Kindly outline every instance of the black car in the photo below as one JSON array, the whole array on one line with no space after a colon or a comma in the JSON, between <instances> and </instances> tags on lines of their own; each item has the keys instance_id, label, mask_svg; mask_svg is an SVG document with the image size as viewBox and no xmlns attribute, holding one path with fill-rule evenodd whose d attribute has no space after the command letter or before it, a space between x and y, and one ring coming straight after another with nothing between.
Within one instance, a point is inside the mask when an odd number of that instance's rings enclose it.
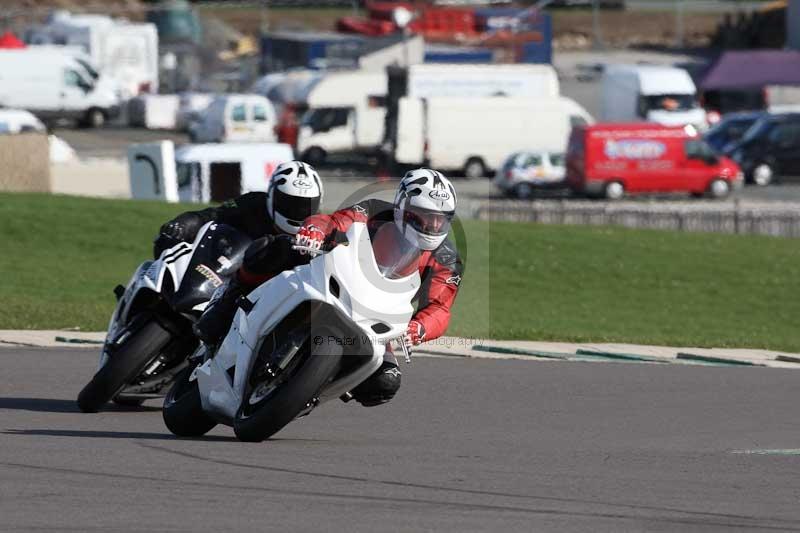
<instances>
[{"instance_id":1,"label":"black car","mask_svg":"<svg viewBox=\"0 0 800 533\"><path fill-rule=\"evenodd\" d=\"M716 124L704 134L704 139L716 152L724 152L727 146L737 143L756 121L767 114L764 112L742 112L725 114L721 121Z\"/></svg>"},{"instance_id":2,"label":"black car","mask_svg":"<svg viewBox=\"0 0 800 533\"><path fill-rule=\"evenodd\" d=\"M789 113L785 114L769 114L756 121L739 141L725 150L727 155L738 163L749 182L763 186L781 178L800 177L800 113Z\"/></svg>"}]
</instances>

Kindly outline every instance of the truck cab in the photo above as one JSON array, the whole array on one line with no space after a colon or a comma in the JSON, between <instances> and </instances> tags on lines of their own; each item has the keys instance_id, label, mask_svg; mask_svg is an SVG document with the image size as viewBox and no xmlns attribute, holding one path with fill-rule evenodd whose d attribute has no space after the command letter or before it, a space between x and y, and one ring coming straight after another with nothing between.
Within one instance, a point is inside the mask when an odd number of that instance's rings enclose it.
<instances>
[{"instance_id":1,"label":"truck cab","mask_svg":"<svg viewBox=\"0 0 800 533\"><path fill-rule=\"evenodd\" d=\"M684 69L666 66L644 65L612 65L605 70L602 83L602 117L605 122L625 122L640 121L657 123L667 126L678 126L691 125L700 130L708 129L706 112L699 106L696 87L688 73Z\"/></svg>"}]
</instances>

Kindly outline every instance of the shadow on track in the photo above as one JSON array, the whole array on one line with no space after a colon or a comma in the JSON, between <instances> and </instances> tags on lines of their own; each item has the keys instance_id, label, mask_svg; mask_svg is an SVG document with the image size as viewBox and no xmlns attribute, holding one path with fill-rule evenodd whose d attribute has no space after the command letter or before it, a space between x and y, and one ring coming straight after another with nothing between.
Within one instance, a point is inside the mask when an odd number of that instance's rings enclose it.
<instances>
[{"instance_id":1,"label":"shadow on track","mask_svg":"<svg viewBox=\"0 0 800 533\"><path fill-rule=\"evenodd\" d=\"M75 400L40 398L0 397L0 410L20 410L38 412L63 413L80 413ZM103 411L122 412L139 412L160 411L162 407L150 406L123 406L110 403L103 408Z\"/></svg>"},{"instance_id":2,"label":"shadow on track","mask_svg":"<svg viewBox=\"0 0 800 533\"><path fill-rule=\"evenodd\" d=\"M32 429L7 429L1 434L16 435L53 436L60 437L101 438L124 439L165 440L183 440L214 441L237 442L236 438L232 436L206 436L198 438L179 438L169 433L139 432L83 430Z\"/></svg>"}]
</instances>

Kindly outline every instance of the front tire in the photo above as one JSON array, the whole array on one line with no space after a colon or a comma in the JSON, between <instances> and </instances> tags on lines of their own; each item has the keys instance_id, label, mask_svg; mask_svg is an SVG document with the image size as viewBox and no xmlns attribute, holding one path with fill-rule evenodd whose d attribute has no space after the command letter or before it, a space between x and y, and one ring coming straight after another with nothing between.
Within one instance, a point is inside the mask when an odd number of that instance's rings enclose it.
<instances>
[{"instance_id":1,"label":"front tire","mask_svg":"<svg viewBox=\"0 0 800 533\"><path fill-rule=\"evenodd\" d=\"M198 437L204 435L216 426L217 422L203 411L197 380L189 381L189 378L195 366L189 366L178 374L173 385L168 392L165 398L162 411L163 420L170 431L177 436L184 437Z\"/></svg>"},{"instance_id":2,"label":"front tire","mask_svg":"<svg viewBox=\"0 0 800 533\"><path fill-rule=\"evenodd\" d=\"M321 148L314 146L304 152L302 159L314 167L320 166L325 162L326 158L326 152Z\"/></svg>"},{"instance_id":3,"label":"front tire","mask_svg":"<svg viewBox=\"0 0 800 533\"><path fill-rule=\"evenodd\" d=\"M715 179L709 184L708 191L710 197L714 199L722 199L728 196L731 192L731 188L729 182L723 179Z\"/></svg>"},{"instance_id":4,"label":"front tire","mask_svg":"<svg viewBox=\"0 0 800 533\"><path fill-rule=\"evenodd\" d=\"M139 374L149 362L153 360L168 343L171 338L171 333L155 320L150 320L139 329L131 333L131 337L111 354L107 361L96 373L78 395L77 402L79 408L83 413L96 412L107 402L116 396L125 385Z\"/></svg>"},{"instance_id":5,"label":"front tire","mask_svg":"<svg viewBox=\"0 0 800 533\"><path fill-rule=\"evenodd\" d=\"M309 406L319 392L338 371L343 353L343 346L332 342L312 346L310 339L306 342L311 346L311 352L292 376L271 394L254 405L249 404L256 390L251 390L244 398L234 421L234 430L238 439L248 442L261 442L275 434ZM315 331L314 335L327 339L331 335L335 336L335 331Z\"/></svg>"}]
</instances>

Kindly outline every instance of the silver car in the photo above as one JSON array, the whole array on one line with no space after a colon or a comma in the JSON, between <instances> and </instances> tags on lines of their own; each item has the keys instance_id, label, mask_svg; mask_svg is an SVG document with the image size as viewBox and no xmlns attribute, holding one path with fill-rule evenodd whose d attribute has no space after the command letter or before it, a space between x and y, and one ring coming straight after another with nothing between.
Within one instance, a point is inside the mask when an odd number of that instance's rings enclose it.
<instances>
[{"instance_id":1,"label":"silver car","mask_svg":"<svg viewBox=\"0 0 800 533\"><path fill-rule=\"evenodd\" d=\"M530 198L536 189L555 188L560 188L564 186L565 170L563 153L538 151L528 151L515 153L508 157L496 174L493 183L507 195L523 199Z\"/></svg>"}]
</instances>

